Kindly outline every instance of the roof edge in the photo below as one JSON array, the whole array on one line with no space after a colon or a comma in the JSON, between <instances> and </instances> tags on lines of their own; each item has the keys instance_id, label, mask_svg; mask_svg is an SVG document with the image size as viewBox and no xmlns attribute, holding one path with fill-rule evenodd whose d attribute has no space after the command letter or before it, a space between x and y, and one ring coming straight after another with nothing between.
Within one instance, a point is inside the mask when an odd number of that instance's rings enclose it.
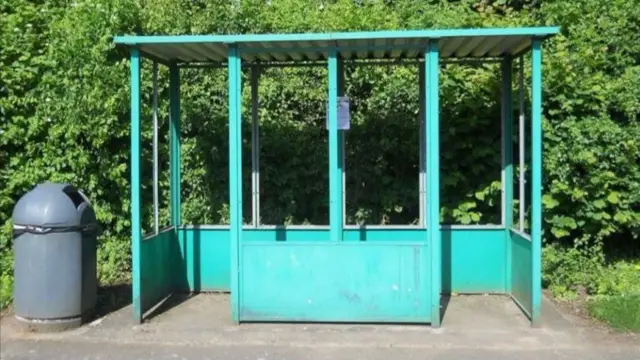
<instances>
[{"instance_id":1,"label":"roof edge","mask_svg":"<svg viewBox=\"0 0 640 360\"><path fill-rule=\"evenodd\" d=\"M501 28L476 28L417 30L401 30L354 32L315 33L249 34L221 35L123 35L115 36L113 40L115 44L131 46L149 44L177 44L200 43L219 43L223 44L238 43L305 41L326 41L403 38L419 38L430 39L460 37L517 36L548 37L560 33L560 26L548 26L546 27L523 27Z\"/></svg>"}]
</instances>

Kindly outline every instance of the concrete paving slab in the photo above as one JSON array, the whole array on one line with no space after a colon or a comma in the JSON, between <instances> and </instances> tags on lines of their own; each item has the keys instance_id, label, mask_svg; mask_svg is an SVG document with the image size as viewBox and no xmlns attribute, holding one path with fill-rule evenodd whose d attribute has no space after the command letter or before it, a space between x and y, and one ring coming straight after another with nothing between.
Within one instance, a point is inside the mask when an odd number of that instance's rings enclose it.
<instances>
[{"instance_id":1,"label":"concrete paving slab","mask_svg":"<svg viewBox=\"0 0 640 360\"><path fill-rule=\"evenodd\" d=\"M543 304L543 319L541 328L532 328L526 318L510 298L503 296L455 296L448 299L441 329L421 325L301 324L279 323L235 325L230 318L229 296L219 294L201 294L194 296L173 296L152 313L144 324L138 325L132 323L131 308L127 306L79 329L64 333L48 334L35 334L16 331L10 317L2 320L2 347L0 351L2 359L141 359L146 358L165 359L185 358L212 359L333 359L350 358L382 359L391 356L402 356L407 359L486 359L539 358L624 359L640 358L640 342L636 336L614 335L593 329L577 327L571 320L562 314L546 298Z\"/></svg>"}]
</instances>

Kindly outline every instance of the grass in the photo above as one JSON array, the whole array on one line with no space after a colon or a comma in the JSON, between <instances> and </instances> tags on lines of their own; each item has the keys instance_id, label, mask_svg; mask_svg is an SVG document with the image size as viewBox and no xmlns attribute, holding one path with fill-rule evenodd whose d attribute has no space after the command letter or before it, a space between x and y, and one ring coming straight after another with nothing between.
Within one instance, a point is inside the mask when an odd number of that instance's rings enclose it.
<instances>
[{"instance_id":1,"label":"grass","mask_svg":"<svg viewBox=\"0 0 640 360\"><path fill-rule=\"evenodd\" d=\"M597 319L605 322L615 329L621 331L640 332L640 295L619 295L615 296L600 296L592 298L587 304L587 309L590 315Z\"/></svg>"}]
</instances>

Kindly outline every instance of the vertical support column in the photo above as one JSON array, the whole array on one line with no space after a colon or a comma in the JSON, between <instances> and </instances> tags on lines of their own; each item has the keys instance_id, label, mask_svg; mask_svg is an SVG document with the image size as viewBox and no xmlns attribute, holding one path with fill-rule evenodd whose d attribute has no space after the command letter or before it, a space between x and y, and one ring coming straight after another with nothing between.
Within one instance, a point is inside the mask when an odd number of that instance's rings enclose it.
<instances>
[{"instance_id":1,"label":"vertical support column","mask_svg":"<svg viewBox=\"0 0 640 360\"><path fill-rule=\"evenodd\" d=\"M518 85L519 133L519 230L524 233L525 225L526 200L525 185L525 136L525 115L524 92L524 58L521 54L519 58Z\"/></svg>"},{"instance_id":2,"label":"vertical support column","mask_svg":"<svg viewBox=\"0 0 640 360\"><path fill-rule=\"evenodd\" d=\"M340 161L340 137L338 127L338 61L336 48L329 50L328 69L329 84L328 95L328 107L329 131L329 180L330 202L330 240L335 242L342 241L343 231L342 186L342 171Z\"/></svg>"},{"instance_id":3,"label":"vertical support column","mask_svg":"<svg viewBox=\"0 0 640 360\"><path fill-rule=\"evenodd\" d=\"M261 70L258 65L251 66L251 77L250 81L251 93L251 99L252 103L251 108L252 130L252 144L251 148L252 154L251 162L252 166L252 224L254 227L258 227L260 223L260 191L259 168L259 156L260 152L259 141L259 116L258 112L259 108L259 96L258 92L260 72Z\"/></svg>"},{"instance_id":4,"label":"vertical support column","mask_svg":"<svg viewBox=\"0 0 640 360\"><path fill-rule=\"evenodd\" d=\"M132 236L131 240L132 262L132 297L133 319L135 323L142 323L142 301L141 250L142 231L141 226L141 215L140 154L141 152L140 145L140 53L138 48L132 48L130 56L131 83L130 87L131 123L131 131L130 135L131 143L131 168L130 172L131 176L131 226Z\"/></svg>"},{"instance_id":5,"label":"vertical support column","mask_svg":"<svg viewBox=\"0 0 640 360\"><path fill-rule=\"evenodd\" d=\"M442 268L441 233L439 219L440 202L439 191L439 181L440 171L439 158L440 154L439 149L439 51L437 39L431 39L428 46L428 50L425 54L425 62L427 77L427 96L426 100L427 114L426 124L427 128L427 164L428 186L427 223L429 242L431 249L431 263L432 285L431 293L432 327L439 327L441 322L440 301L442 282L441 274Z\"/></svg>"},{"instance_id":6,"label":"vertical support column","mask_svg":"<svg viewBox=\"0 0 640 360\"><path fill-rule=\"evenodd\" d=\"M171 225L177 228L181 223L181 196L180 151L180 130L181 126L180 115L180 80L179 69L176 63L172 62L169 67L170 71L170 91L169 95L170 107L170 128L169 132L170 152L170 195L171 217Z\"/></svg>"},{"instance_id":7,"label":"vertical support column","mask_svg":"<svg viewBox=\"0 0 640 360\"><path fill-rule=\"evenodd\" d=\"M241 270L241 246L240 246L242 231L242 158L241 113L241 61L237 45L232 43L229 47L228 64L229 108L229 172L230 216L231 276L231 300L232 320L237 323L240 321L239 307L241 294L240 293L239 274Z\"/></svg>"},{"instance_id":8,"label":"vertical support column","mask_svg":"<svg viewBox=\"0 0 640 360\"><path fill-rule=\"evenodd\" d=\"M420 128L419 133L419 225L426 227L427 224L425 216L427 200L426 195L426 113L426 101L425 70L426 66L424 64L418 63L419 89L419 124Z\"/></svg>"},{"instance_id":9,"label":"vertical support column","mask_svg":"<svg viewBox=\"0 0 640 360\"><path fill-rule=\"evenodd\" d=\"M532 261L532 303L531 320L533 326L538 326L540 322L541 312L541 276L542 212L541 202L542 194L542 105L542 39L534 39L532 47L532 83L531 94L532 98L531 111L531 131L532 141L531 148L532 154L531 175L532 179L531 194L531 235L532 241L531 245Z\"/></svg>"},{"instance_id":10,"label":"vertical support column","mask_svg":"<svg viewBox=\"0 0 640 360\"><path fill-rule=\"evenodd\" d=\"M508 56L501 62L501 98L501 129L502 151L502 225L508 229L511 227L513 219L513 146L512 102L511 75L512 58Z\"/></svg>"},{"instance_id":11,"label":"vertical support column","mask_svg":"<svg viewBox=\"0 0 640 360\"><path fill-rule=\"evenodd\" d=\"M511 230L513 223L513 130L512 107L512 58L508 56L503 59L501 66L502 79L501 86L501 105L502 109L501 114L502 164L502 220L505 231L505 262L506 268L505 275L505 289L510 292L511 286Z\"/></svg>"},{"instance_id":12,"label":"vertical support column","mask_svg":"<svg viewBox=\"0 0 640 360\"><path fill-rule=\"evenodd\" d=\"M180 79L179 68L176 62L169 63L169 153L170 157L169 166L169 172L170 178L169 185L170 225L174 227L174 232L177 239L178 236L178 228L181 223L181 156L180 152L181 148L181 144L180 135L181 131L180 110ZM178 239L180 251L181 261L175 263L177 273L182 274L174 278L180 287L185 287L181 290L193 290L195 285L193 281L194 277L194 266L188 266L194 264L193 259L194 255L193 251L188 251L186 239ZM187 284L181 283L181 276L187 276Z\"/></svg>"},{"instance_id":13,"label":"vertical support column","mask_svg":"<svg viewBox=\"0 0 640 360\"><path fill-rule=\"evenodd\" d=\"M338 129L339 142L340 146L339 149L339 158L342 183L341 192L342 222L344 227L347 221L346 212L346 130L342 130ZM344 96L345 90L345 84L344 63L342 59L338 59L338 96Z\"/></svg>"},{"instance_id":14,"label":"vertical support column","mask_svg":"<svg viewBox=\"0 0 640 360\"><path fill-rule=\"evenodd\" d=\"M157 61L153 61L153 96L152 100L153 134L153 202L154 224L154 233L158 235L159 229L159 201L158 178L158 105L158 96L157 92L158 74L158 65Z\"/></svg>"}]
</instances>

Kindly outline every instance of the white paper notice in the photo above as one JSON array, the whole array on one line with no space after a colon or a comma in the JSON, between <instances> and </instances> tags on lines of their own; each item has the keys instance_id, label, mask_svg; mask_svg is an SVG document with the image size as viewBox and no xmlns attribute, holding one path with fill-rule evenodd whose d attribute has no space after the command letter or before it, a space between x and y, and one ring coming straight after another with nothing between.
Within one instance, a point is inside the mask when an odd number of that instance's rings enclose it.
<instances>
[{"instance_id":1,"label":"white paper notice","mask_svg":"<svg viewBox=\"0 0 640 360\"><path fill-rule=\"evenodd\" d=\"M338 97L338 130L350 130L350 114L349 99L347 96ZM329 127L329 120L328 122L329 114L328 110L329 108L327 103L326 127L328 131Z\"/></svg>"}]
</instances>

